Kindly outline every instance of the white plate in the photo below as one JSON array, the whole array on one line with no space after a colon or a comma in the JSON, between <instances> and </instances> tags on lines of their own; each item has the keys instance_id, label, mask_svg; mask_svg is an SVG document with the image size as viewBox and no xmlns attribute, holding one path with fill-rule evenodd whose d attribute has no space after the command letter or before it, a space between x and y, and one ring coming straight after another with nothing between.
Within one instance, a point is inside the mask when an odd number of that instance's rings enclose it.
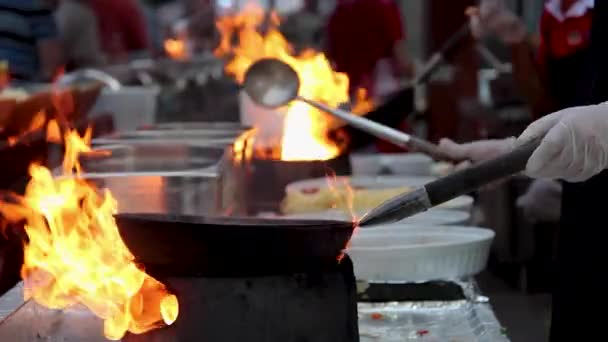
<instances>
[{"instance_id":1,"label":"white plate","mask_svg":"<svg viewBox=\"0 0 608 342\"><path fill-rule=\"evenodd\" d=\"M330 181L338 186L346 184L355 187L361 187L371 189L381 189L405 187L418 187L437 179L432 177L398 176L340 176ZM299 192L305 189L317 188L324 189L329 187L328 178L318 178L300 181L289 184L286 188L286 193L295 192ZM470 212L474 201L472 197L468 196L461 196L439 206L439 208L459 210Z\"/></svg>"},{"instance_id":2,"label":"white plate","mask_svg":"<svg viewBox=\"0 0 608 342\"><path fill-rule=\"evenodd\" d=\"M399 222L400 223L411 225L418 225L422 224L429 225L458 225L467 224L470 219L470 214L463 211L439 209L433 209L426 212L410 217ZM299 214L287 215L281 217L288 219L328 220L349 221L353 219L352 215L341 210L331 210L322 212ZM384 227L391 227L392 225L375 227L375 229L384 229ZM358 213L356 217L362 217L364 213ZM364 229L373 229L371 227Z\"/></svg>"},{"instance_id":3,"label":"white plate","mask_svg":"<svg viewBox=\"0 0 608 342\"><path fill-rule=\"evenodd\" d=\"M424 154L417 153L380 154L351 154L350 159L353 175L358 176L386 174L417 176L429 176L431 167L433 163L432 158Z\"/></svg>"},{"instance_id":4,"label":"white plate","mask_svg":"<svg viewBox=\"0 0 608 342\"><path fill-rule=\"evenodd\" d=\"M467 227L458 227L414 226L408 225L395 230L390 233L368 233L362 234L356 232L346 252L353 259L356 278L362 280L379 282L404 281L411 282L444 279L456 279L476 274L485 268L494 234L491 230Z\"/></svg>"}]
</instances>

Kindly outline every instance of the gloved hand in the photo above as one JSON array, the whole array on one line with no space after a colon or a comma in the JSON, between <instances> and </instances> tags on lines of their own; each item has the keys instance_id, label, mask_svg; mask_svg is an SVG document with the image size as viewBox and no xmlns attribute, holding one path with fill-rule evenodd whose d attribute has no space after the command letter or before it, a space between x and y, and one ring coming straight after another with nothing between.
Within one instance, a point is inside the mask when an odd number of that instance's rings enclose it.
<instances>
[{"instance_id":1,"label":"gloved hand","mask_svg":"<svg viewBox=\"0 0 608 342\"><path fill-rule=\"evenodd\" d=\"M442 139L438 146L440 151L457 160L468 160L473 162L477 162L494 158L510 151L514 148L516 140L515 138L506 138L508 139L494 140L483 140L462 144L458 144L449 139Z\"/></svg>"},{"instance_id":2,"label":"gloved hand","mask_svg":"<svg viewBox=\"0 0 608 342\"><path fill-rule=\"evenodd\" d=\"M479 39L491 34L495 34L504 44L516 44L524 41L527 34L527 30L524 24L513 12L508 9L503 0L481 0L479 8L473 11L469 10L467 14L469 14L471 30L474 36Z\"/></svg>"},{"instance_id":3,"label":"gloved hand","mask_svg":"<svg viewBox=\"0 0 608 342\"><path fill-rule=\"evenodd\" d=\"M542 141L527 163L526 174L535 178L563 179L570 182L579 182L584 181L596 175L608 167L608 102L597 105L569 108L544 117L531 124L518 139L516 144L520 144L534 138L544 136Z\"/></svg>"},{"instance_id":4,"label":"gloved hand","mask_svg":"<svg viewBox=\"0 0 608 342\"><path fill-rule=\"evenodd\" d=\"M526 193L518 198L516 203L518 207L522 209L525 217L533 223L553 223L559 221L561 214L561 204L562 184L553 180L540 179L532 182Z\"/></svg>"}]
</instances>

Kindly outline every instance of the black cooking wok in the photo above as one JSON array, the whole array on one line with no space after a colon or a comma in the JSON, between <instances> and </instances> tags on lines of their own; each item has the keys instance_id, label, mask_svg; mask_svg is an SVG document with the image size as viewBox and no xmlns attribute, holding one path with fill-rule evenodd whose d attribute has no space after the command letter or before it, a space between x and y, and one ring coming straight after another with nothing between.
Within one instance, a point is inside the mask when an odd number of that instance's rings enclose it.
<instances>
[{"instance_id":1,"label":"black cooking wok","mask_svg":"<svg viewBox=\"0 0 608 342\"><path fill-rule=\"evenodd\" d=\"M124 242L134 255L137 262L143 264L147 271L156 276L196 276L217 277L252 276L291 273L316 268L323 264L334 266L353 233L354 224L346 222L243 218L210 218L186 216L172 216L152 214L118 214L116 218L120 233Z\"/></svg>"}]
</instances>

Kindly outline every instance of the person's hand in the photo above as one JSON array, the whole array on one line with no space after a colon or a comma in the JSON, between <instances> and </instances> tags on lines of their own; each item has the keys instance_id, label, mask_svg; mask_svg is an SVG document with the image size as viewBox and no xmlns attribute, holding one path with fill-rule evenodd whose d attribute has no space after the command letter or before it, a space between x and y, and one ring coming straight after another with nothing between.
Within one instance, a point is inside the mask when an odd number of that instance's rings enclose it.
<instances>
[{"instance_id":1,"label":"person's hand","mask_svg":"<svg viewBox=\"0 0 608 342\"><path fill-rule=\"evenodd\" d=\"M561 216L561 206L562 184L553 180L540 179L532 182L526 193L518 198L516 203L518 207L522 209L525 216L531 223L554 223L559 221Z\"/></svg>"},{"instance_id":2,"label":"person's hand","mask_svg":"<svg viewBox=\"0 0 608 342\"><path fill-rule=\"evenodd\" d=\"M471 8L467 10L470 20L470 25L473 36L480 39L488 35L495 34L504 44L515 44L523 42L527 35L527 30L524 24L517 15L508 9L503 0L481 0L480 4L478 8Z\"/></svg>"},{"instance_id":3,"label":"person's hand","mask_svg":"<svg viewBox=\"0 0 608 342\"><path fill-rule=\"evenodd\" d=\"M598 105L569 108L544 117L531 124L517 140L518 145L535 138L544 136L540 145L529 159L525 173L529 176L534 178L563 179L570 182L579 182L584 181L596 175L608 167L608 102Z\"/></svg>"},{"instance_id":4,"label":"person's hand","mask_svg":"<svg viewBox=\"0 0 608 342\"><path fill-rule=\"evenodd\" d=\"M514 148L516 139L514 138L506 138L508 139L492 140L483 140L462 144L458 144L449 139L442 139L439 144L439 151L449 156L455 160L467 160L475 163L481 161L494 158L509 152Z\"/></svg>"}]
</instances>

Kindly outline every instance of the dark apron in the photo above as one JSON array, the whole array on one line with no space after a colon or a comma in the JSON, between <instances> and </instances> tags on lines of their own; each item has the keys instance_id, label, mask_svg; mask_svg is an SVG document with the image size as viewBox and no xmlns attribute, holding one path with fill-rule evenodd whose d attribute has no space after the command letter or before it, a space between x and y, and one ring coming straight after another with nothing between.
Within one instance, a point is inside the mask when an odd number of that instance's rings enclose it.
<instances>
[{"instance_id":1,"label":"dark apron","mask_svg":"<svg viewBox=\"0 0 608 342\"><path fill-rule=\"evenodd\" d=\"M608 202L605 197L608 192L608 172L604 172L584 183L565 183L563 192L561 228L559 239L557 281L554 288L551 342L600 341L607 340L606 335L604 311L608 304L608 298L605 294L608 287L604 280L604 273L608 271ZM608 35L608 0L596 0L595 5L591 40L587 60L577 68L572 65L571 69L579 72L580 78L569 84L576 85L571 98L563 93L564 106L586 105L608 101L608 47L605 42ZM557 73L567 71L562 67Z\"/></svg>"}]
</instances>

